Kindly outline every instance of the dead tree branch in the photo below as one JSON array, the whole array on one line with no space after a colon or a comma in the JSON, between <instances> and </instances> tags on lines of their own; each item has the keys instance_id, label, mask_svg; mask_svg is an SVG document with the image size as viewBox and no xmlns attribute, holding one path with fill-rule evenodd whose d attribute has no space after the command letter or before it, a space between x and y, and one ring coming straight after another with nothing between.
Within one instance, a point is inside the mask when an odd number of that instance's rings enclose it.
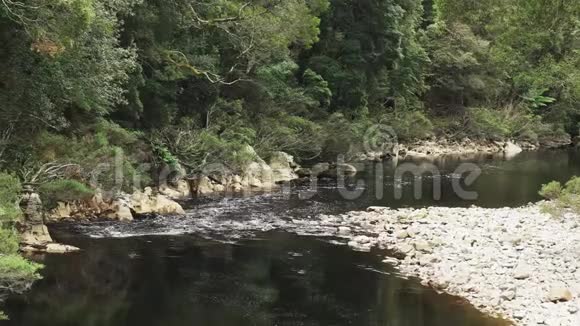
<instances>
[{"instance_id":1,"label":"dead tree branch","mask_svg":"<svg viewBox=\"0 0 580 326\"><path fill-rule=\"evenodd\" d=\"M186 69L190 71L193 75L197 76L201 76L208 80L212 84L232 85L242 81L247 81L247 80L240 78L230 81L226 81L226 79L219 75L208 71L199 69L190 64L188 59L186 55L179 51L171 50L173 51L167 51L167 55L166 57L169 62L180 68ZM229 74L235 70L236 65L233 65L229 71Z\"/></svg>"},{"instance_id":2,"label":"dead tree branch","mask_svg":"<svg viewBox=\"0 0 580 326\"><path fill-rule=\"evenodd\" d=\"M36 170L32 169L22 169L20 174L25 184L39 184L47 182L53 180L63 178L76 172L80 171L81 167L77 164L66 164L60 163L53 162L49 163L45 163Z\"/></svg>"}]
</instances>

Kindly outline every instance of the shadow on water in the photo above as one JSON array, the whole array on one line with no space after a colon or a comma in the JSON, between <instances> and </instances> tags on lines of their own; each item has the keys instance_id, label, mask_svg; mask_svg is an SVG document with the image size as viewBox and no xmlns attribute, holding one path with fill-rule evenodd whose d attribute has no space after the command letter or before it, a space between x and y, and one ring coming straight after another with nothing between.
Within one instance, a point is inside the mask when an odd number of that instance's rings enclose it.
<instances>
[{"instance_id":1,"label":"shadow on water","mask_svg":"<svg viewBox=\"0 0 580 326\"><path fill-rule=\"evenodd\" d=\"M395 270L380 263L382 255L354 252L345 247L294 235L270 232L259 236L260 240L247 240L233 245L186 236L140 237L125 239L91 239L80 237L71 237L66 240L85 249L82 253L65 256L45 256L45 278L37 283L32 292L11 298L4 307L12 319L4 324L13 326L116 325L202 325L206 326L275 325L361 325L439 326L458 325L480 326L505 325L502 321L486 318L469 305L459 303L455 297L437 294L414 281L396 277Z\"/></svg>"}]
</instances>

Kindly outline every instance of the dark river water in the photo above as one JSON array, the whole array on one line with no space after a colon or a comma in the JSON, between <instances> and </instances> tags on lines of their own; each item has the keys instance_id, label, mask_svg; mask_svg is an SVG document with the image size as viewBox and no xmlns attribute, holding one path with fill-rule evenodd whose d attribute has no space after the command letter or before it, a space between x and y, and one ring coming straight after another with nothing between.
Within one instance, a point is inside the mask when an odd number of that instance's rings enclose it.
<instances>
[{"instance_id":1,"label":"dark river water","mask_svg":"<svg viewBox=\"0 0 580 326\"><path fill-rule=\"evenodd\" d=\"M253 325L276 326L293 325L340 326L345 325L368 326L451 326L506 325L503 321L487 318L460 299L440 294L421 286L418 281L401 278L391 266L381 262L386 252L358 253L341 245L322 230L305 227L295 221L308 221L320 214L336 214L375 205L395 207L464 206L502 207L523 205L540 199L537 192L542 184L552 180L563 181L580 174L580 153L565 151L521 153L510 161L502 157L485 156L440 159L435 161L412 160L359 167L361 174L347 180L343 190L333 181L321 181L314 192L308 183L295 185L288 191L223 198L193 200L185 203L187 216L147 218L129 223L98 223L50 226L55 239L83 248L82 252L64 256L50 255L34 257L46 265L42 279L27 294L10 296L2 308L11 319L0 324L26 326L52 325L127 326L163 325L238 326ZM475 168L481 173L474 183L467 180ZM397 177L402 167L409 172Z\"/></svg>"}]
</instances>

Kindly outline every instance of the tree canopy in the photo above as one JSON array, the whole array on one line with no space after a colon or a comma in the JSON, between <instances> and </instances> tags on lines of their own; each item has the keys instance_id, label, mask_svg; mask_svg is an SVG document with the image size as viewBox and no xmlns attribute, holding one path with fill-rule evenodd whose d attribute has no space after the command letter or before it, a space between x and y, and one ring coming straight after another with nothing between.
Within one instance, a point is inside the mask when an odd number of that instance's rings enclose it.
<instances>
[{"instance_id":1,"label":"tree canopy","mask_svg":"<svg viewBox=\"0 0 580 326\"><path fill-rule=\"evenodd\" d=\"M550 1L542 0L190 0L3 0L0 4L0 72L0 169L25 172L56 160L85 166L91 162L108 162L119 150L129 156L128 169L140 162L180 162L195 166L218 161L235 162L243 159L239 152L246 144L254 147L262 157L281 149L297 156L299 160L337 152L336 144L358 142L368 126L379 123L393 125L402 140L434 136L456 137L513 138L539 143L546 138L578 134L580 115L580 57L578 46L580 4L573 0ZM343 134L337 135L335 125L345 126ZM421 133L411 126L421 124Z\"/></svg>"}]
</instances>

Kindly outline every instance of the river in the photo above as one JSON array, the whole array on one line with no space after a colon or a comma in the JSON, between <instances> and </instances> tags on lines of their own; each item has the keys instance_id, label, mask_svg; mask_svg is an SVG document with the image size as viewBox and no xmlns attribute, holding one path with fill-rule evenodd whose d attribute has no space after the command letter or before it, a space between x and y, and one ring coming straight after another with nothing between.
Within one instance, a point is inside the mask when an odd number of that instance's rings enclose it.
<instances>
[{"instance_id":1,"label":"river","mask_svg":"<svg viewBox=\"0 0 580 326\"><path fill-rule=\"evenodd\" d=\"M478 205L484 207L518 206L539 200L537 192L542 184L552 180L564 181L580 173L580 154L572 151L525 152L511 159L486 155L458 158L447 157L433 161L414 159L381 165L369 164L358 169L364 170L354 178L346 180L346 191L339 191L335 181L321 181L314 193L308 184L297 185L287 191L225 198L201 199L185 203L187 216L147 218L126 224L106 222L50 226L55 239L83 248L82 252L64 256L47 255L36 257L46 265L42 279L27 294L10 296L3 308L12 320L1 323L10 326L73 325L139 326L144 325L201 325L208 326L273 325L447 326L505 325L503 321L486 317L460 299L437 293L420 285L418 281L401 277L391 265L380 262L386 253L375 251L365 253L352 251L319 227L309 228L307 222L320 214L337 214L371 206L409 207ZM466 174L457 173L466 163L479 168L482 174L470 185L465 184ZM414 171L430 171L412 176L410 172L398 180L395 169L403 166ZM458 183L463 190L477 195L469 200L453 188ZM421 188L419 197L414 197L417 187Z\"/></svg>"}]
</instances>

